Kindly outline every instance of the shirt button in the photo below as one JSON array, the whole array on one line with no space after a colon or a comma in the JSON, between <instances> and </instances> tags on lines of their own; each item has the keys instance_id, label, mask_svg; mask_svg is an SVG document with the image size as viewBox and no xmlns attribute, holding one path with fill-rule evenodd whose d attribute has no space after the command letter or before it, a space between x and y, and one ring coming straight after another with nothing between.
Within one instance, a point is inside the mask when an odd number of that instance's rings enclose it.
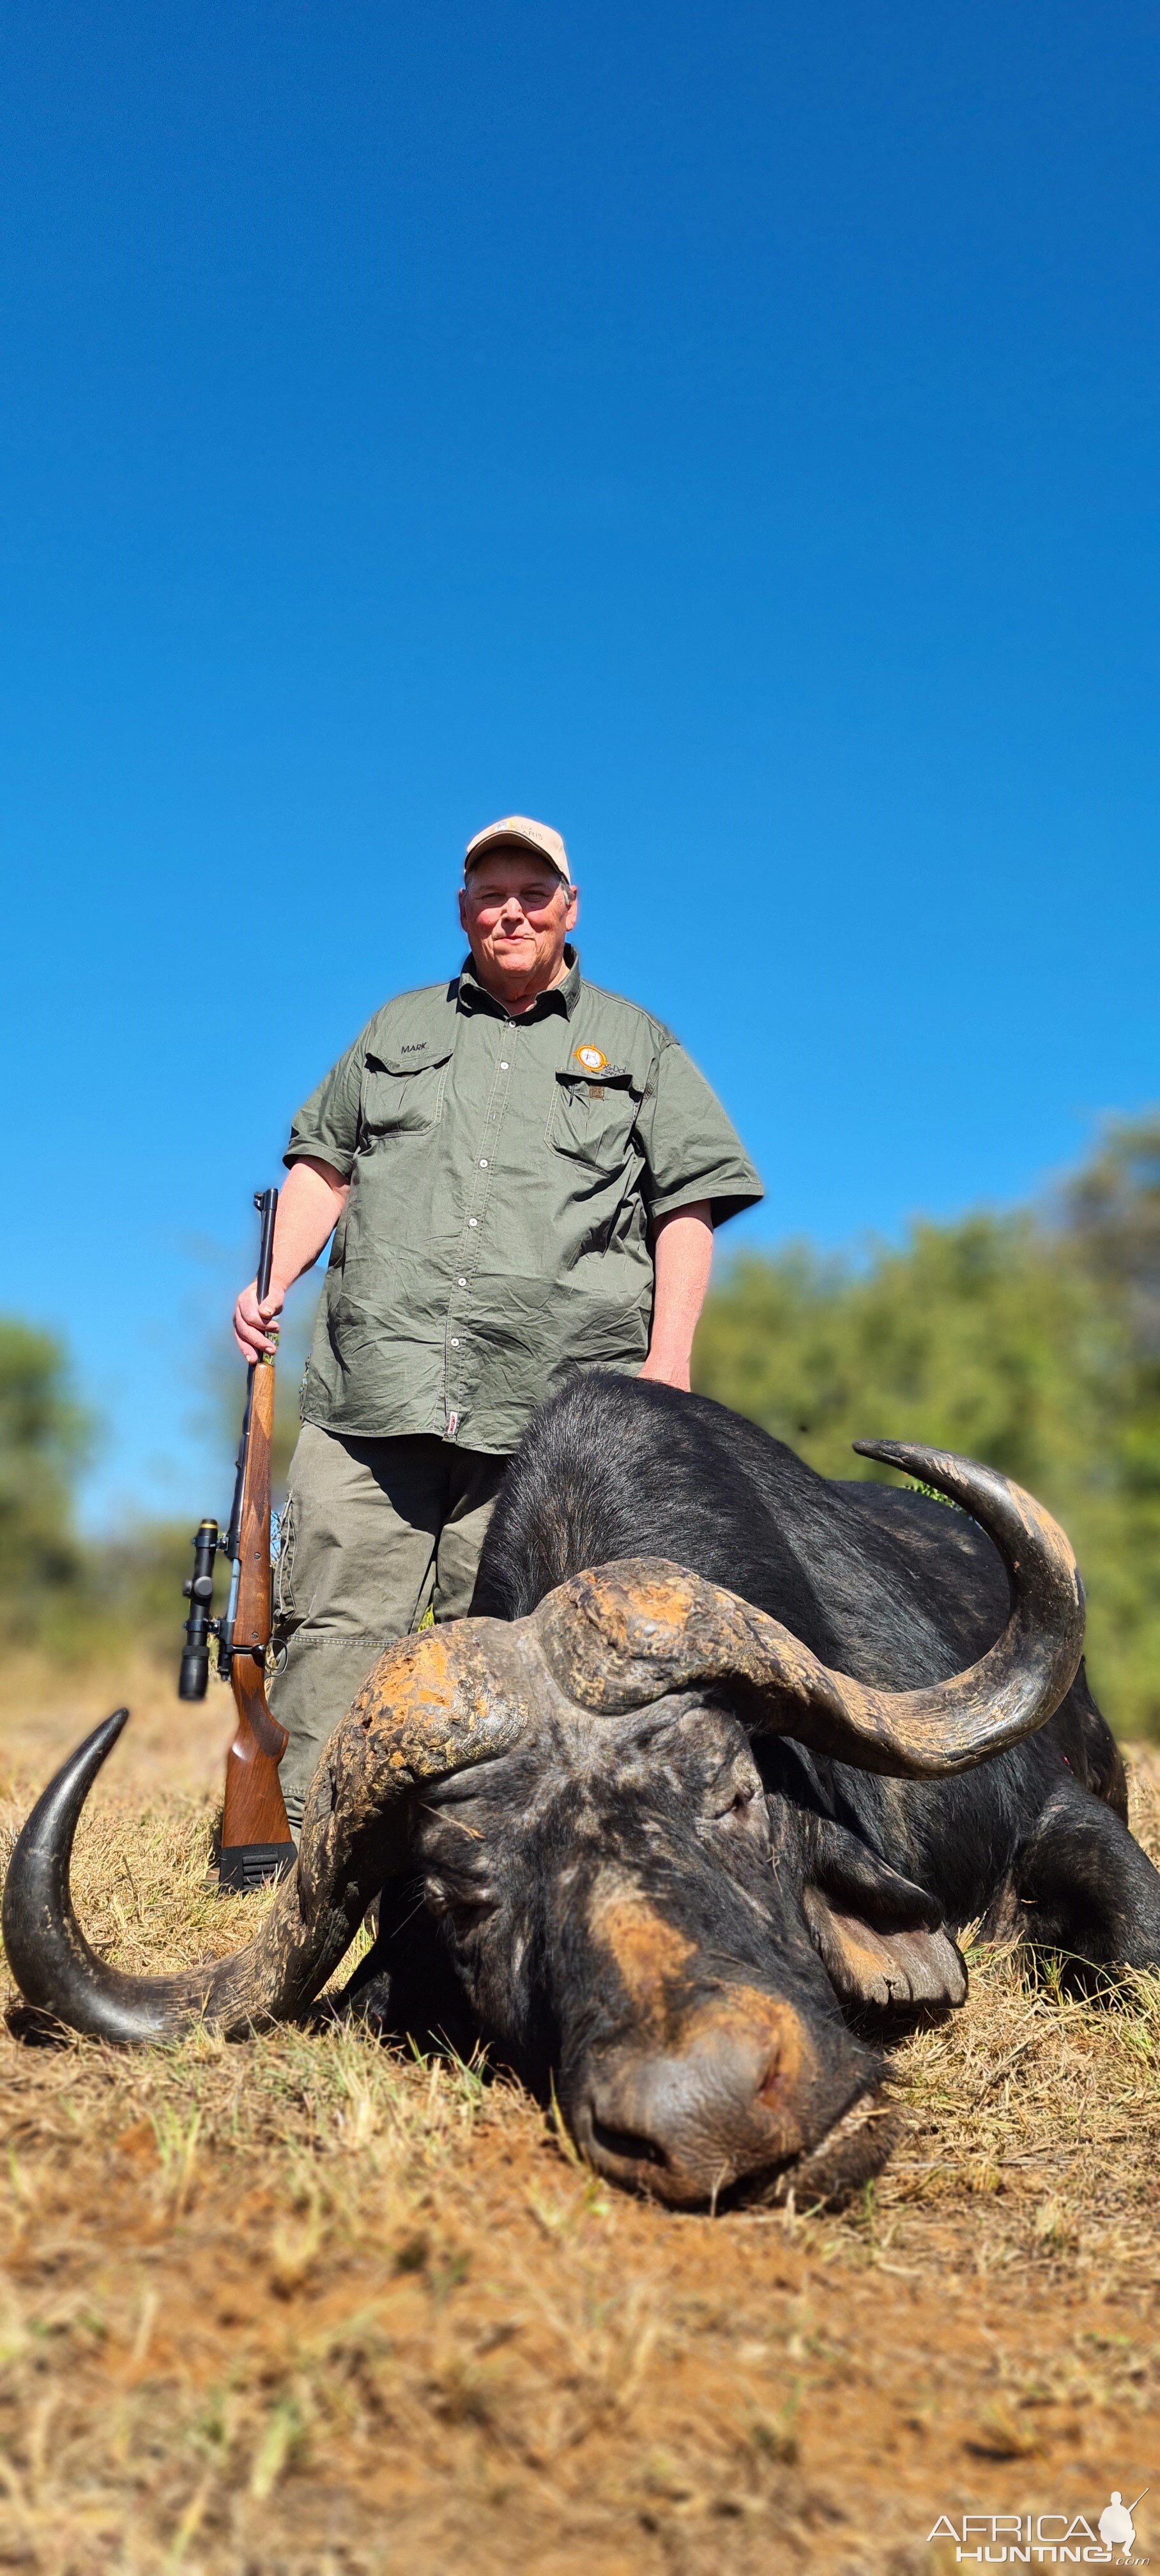
<instances>
[{"instance_id":1,"label":"shirt button","mask_svg":"<svg viewBox=\"0 0 1160 2576\"><path fill-rule=\"evenodd\" d=\"M473 1218L468 1221L469 1227L473 1229L477 1227L478 1223L477 1219Z\"/></svg>"},{"instance_id":2,"label":"shirt button","mask_svg":"<svg viewBox=\"0 0 1160 2576\"><path fill-rule=\"evenodd\" d=\"M508 1060L501 1060L499 1069L504 1070L508 1070L509 1068Z\"/></svg>"},{"instance_id":3,"label":"shirt button","mask_svg":"<svg viewBox=\"0 0 1160 2576\"><path fill-rule=\"evenodd\" d=\"M487 1158L481 1158L479 1167L482 1169L488 1168Z\"/></svg>"},{"instance_id":4,"label":"shirt button","mask_svg":"<svg viewBox=\"0 0 1160 2576\"><path fill-rule=\"evenodd\" d=\"M466 1277L459 1277L457 1283L463 1289L468 1283Z\"/></svg>"},{"instance_id":5,"label":"shirt button","mask_svg":"<svg viewBox=\"0 0 1160 2576\"><path fill-rule=\"evenodd\" d=\"M451 1349L458 1349L459 1345L458 1339L452 1338L450 1345Z\"/></svg>"}]
</instances>

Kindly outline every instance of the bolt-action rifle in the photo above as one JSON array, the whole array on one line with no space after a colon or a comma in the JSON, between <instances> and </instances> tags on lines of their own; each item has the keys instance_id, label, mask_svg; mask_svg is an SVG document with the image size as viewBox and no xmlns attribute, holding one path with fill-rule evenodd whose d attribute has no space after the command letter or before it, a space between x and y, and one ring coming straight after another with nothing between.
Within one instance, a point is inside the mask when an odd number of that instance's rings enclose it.
<instances>
[{"instance_id":1,"label":"bolt-action rifle","mask_svg":"<svg viewBox=\"0 0 1160 2576\"><path fill-rule=\"evenodd\" d=\"M207 1690L210 1639L216 1640L219 1674L231 1683L237 1716L236 1733L227 1755L218 1892L246 1890L283 1874L295 1857L277 1770L289 1737L267 1707L264 1682L266 1653L271 1631L271 1459L275 1374L273 1353L265 1353L248 1368L246 1400L229 1529L222 1534L215 1519L203 1519L194 1537L194 1572L183 1588L190 1605L177 1690L182 1701L202 1700ZM278 1191L254 1194L262 1228L256 1292L262 1301L269 1291ZM220 1552L231 1561L228 1607L221 1618L212 1617L215 1563Z\"/></svg>"}]
</instances>

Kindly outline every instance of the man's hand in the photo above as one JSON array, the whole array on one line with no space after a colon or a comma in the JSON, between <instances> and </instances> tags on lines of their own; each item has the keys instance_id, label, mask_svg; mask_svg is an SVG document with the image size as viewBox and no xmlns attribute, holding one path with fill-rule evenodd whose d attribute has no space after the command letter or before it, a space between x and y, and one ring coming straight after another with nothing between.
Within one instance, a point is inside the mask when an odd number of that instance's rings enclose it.
<instances>
[{"instance_id":1,"label":"man's hand","mask_svg":"<svg viewBox=\"0 0 1160 2576\"><path fill-rule=\"evenodd\" d=\"M277 1329L267 1329L282 1312L286 1287L272 1278L268 1295L262 1302L258 1302L256 1278L238 1296L233 1313L233 1330L237 1346L248 1363L256 1362L264 1353L273 1353L277 1346Z\"/></svg>"},{"instance_id":2,"label":"man's hand","mask_svg":"<svg viewBox=\"0 0 1160 2576\"><path fill-rule=\"evenodd\" d=\"M662 1354L657 1354L651 1348L638 1373L640 1379L674 1386L682 1391L691 1391L691 1358L675 1358L667 1362Z\"/></svg>"},{"instance_id":3,"label":"man's hand","mask_svg":"<svg viewBox=\"0 0 1160 2576\"><path fill-rule=\"evenodd\" d=\"M710 1277L713 1233L710 1202L704 1200L681 1209L657 1221L654 1240L655 1287L652 1329L648 1355L639 1373L642 1379L690 1391L692 1342Z\"/></svg>"},{"instance_id":4,"label":"man's hand","mask_svg":"<svg viewBox=\"0 0 1160 2576\"><path fill-rule=\"evenodd\" d=\"M269 1294L259 1305L255 1279L238 1296L232 1317L236 1344L249 1364L277 1348L276 1318L281 1314L287 1290L318 1257L346 1204L350 1185L332 1167L314 1158L304 1158L292 1166L279 1197L274 1240L274 1255Z\"/></svg>"}]
</instances>

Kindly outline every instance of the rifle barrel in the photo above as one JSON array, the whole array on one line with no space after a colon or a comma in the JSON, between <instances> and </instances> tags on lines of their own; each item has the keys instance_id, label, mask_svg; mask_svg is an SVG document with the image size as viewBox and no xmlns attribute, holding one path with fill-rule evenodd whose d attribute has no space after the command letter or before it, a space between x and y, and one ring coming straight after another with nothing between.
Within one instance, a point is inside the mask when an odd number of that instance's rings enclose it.
<instances>
[{"instance_id":1,"label":"rifle barrel","mask_svg":"<svg viewBox=\"0 0 1160 2576\"><path fill-rule=\"evenodd\" d=\"M261 1219L261 1239L256 1284L259 1303L268 1295L271 1278L276 1218L279 1194L277 1188L272 1188L254 1194L254 1204Z\"/></svg>"},{"instance_id":2,"label":"rifle barrel","mask_svg":"<svg viewBox=\"0 0 1160 2576\"><path fill-rule=\"evenodd\" d=\"M237 1586L236 1569L241 1547L241 1523L252 1423L255 1363L250 1363L247 1373L247 1389L242 1429L236 1461L235 1484L226 1544L226 1553L235 1569L223 1641L227 1648L232 1641L232 1628ZM261 1235L256 1287L259 1303L268 1295L272 1268L276 1216L279 1196L277 1187L254 1193L254 1205L261 1219Z\"/></svg>"}]
</instances>

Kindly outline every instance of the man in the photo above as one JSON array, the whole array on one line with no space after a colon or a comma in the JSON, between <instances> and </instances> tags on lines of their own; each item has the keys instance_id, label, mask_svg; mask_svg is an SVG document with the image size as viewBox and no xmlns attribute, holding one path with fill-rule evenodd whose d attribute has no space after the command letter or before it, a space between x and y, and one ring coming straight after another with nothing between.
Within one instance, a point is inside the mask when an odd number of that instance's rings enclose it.
<instances>
[{"instance_id":1,"label":"man","mask_svg":"<svg viewBox=\"0 0 1160 2576\"><path fill-rule=\"evenodd\" d=\"M670 1033L643 1009L585 983L569 939L579 904L563 839L549 826L514 815L469 842L458 911L471 953L457 978L388 1001L300 1111L292 1130L278 1215L270 1293L261 1306L252 1282L235 1305L235 1337L248 1360L267 1347L287 1291L335 1235L302 1397L303 1428L291 1467L275 1596L275 1675L269 1698L290 1738L281 1771L287 1811L295 1832L319 1750L386 1644L417 1627L429 1604L437 1621L467 1612L488 1517L508 1459L536 1407L573 1370L604 1365L688 1389L692 1340L709 1278L713 1227L761 1197L761 1185L718 1101Z\"/></svg>"}]
</instances>

